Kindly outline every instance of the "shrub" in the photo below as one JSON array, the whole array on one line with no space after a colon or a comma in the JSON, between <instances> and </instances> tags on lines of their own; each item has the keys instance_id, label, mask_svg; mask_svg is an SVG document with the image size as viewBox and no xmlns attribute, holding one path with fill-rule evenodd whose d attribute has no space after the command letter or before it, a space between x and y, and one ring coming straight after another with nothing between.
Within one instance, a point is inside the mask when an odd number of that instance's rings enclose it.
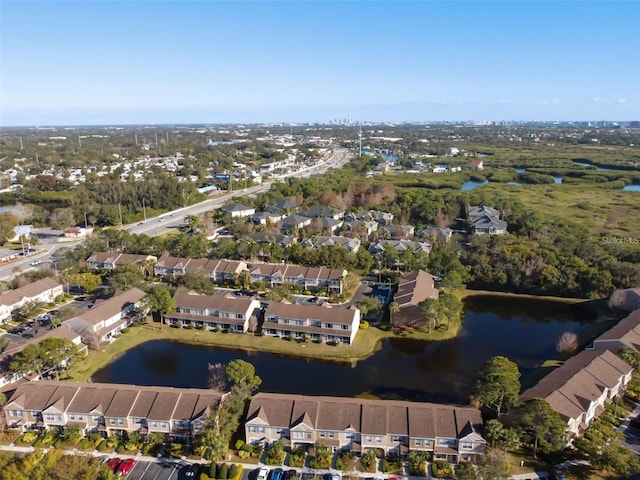
<instances>
[{"instance_id":1,"label":"shrub","mask_svg":"<svg viewBox=\"0 0 640 480\"><path fill-rule=\"evenodd\" d=\"M232 464L228 470L227 477L227 479L232 479L238 476L239 470L237 465L236 464Z\"/></svg>"},{"instance_id":2,"label":"shrub","mask_svg":"<svg viewBox=\"0 0 640 480\"><path fill-rule=\"evenodd\" d=\"M306 452L302 449L296 449L291 452L289 459L289 463L291 467L297 467L299 468L304 466L304 462L306 457Z\"/></svg>"},{"instance_id":3,"label":"shrub","mask_svg":"<svg viewBox=\"0 0 640 480\"><path fill-rule=\"evenodd\" d=\"M184 324L183 327L185 329L192 329L193 327L194 326L190 323L186 324Z\"/></svg>"},{"instance_id":4,"label":"shrub","mask_svg":"<svg viewBox=\"0 0 640 480\"><path fill-rule=\"evenodd\" d=\"M195 327L198 330L204 330L206 328L204 324L203 325L199 325Z\"/></svg>"},{"instance_id":5,"label":"shrub","mask_svg":"<svg viewBox=\"0 0 640 480\"><path fill-rule=\"evenodd\" d=\"M121 332L121 333L125 334L129 332L130 330L130 328L128 327L126 327L122 329Z\"/></svg>"},{"instance_id":6,"label":"shrub","mask_svg":"<svg viewBox=\"0 0 640 480\"><path fill-rule=\"evenodd\" d=\"M22 443L28 443L30 444L34 442L38 437L38 432L34 431L28 431L23 434L17 441L17 442Z\"/></svg>"},{"instance_id":7,"label":"shrub","mask_svg":"<svg viewBox=\"0 0 640 480\"><path fill-rule=\"evenodd\" d=\"M435 460L432 465L433 476L437 478L449 478L454 476L454 473L452 464L444 460Z\"/></svg>"},{"instance_id":8,"label":"shrub","mask_svg":"<svg viewBox=\"0 0 640 480\"><path fill-rule=\"evenodd\" d=\"M389 466L387 461L384 457L383 459L381 459L379 463L379 467L380 471L384 473L388 472L389 468Z\"/></svg>"},{"instance_id":9,"label":"shrub","mask_svg":"<svg viewBox=\"0 0 640 480\"><path fill-rule=\"evenodd\" d=\"M369 322L363 320L363 321L360 322L359 328L361 329L365 329L369 328Z\"/></svg>"},{"instance_id":10,"label":"shrub","mask_svg":"<svg viewBox=\"0 0 640 480\"><path fill-rule=\"evenodd\" d=\"M376 461L376 454L374 450L370 450L364 453L363 453L360 460L360 464L361 470L367 472L371 472L375 471Z\"/></svg>"},{"instance_id":11,"label":"shrub","mask_svg":"<svg viewBox=\"0 0 640 480\"><path fill-rule=\"evenodd\" d=\"M242 448L245 444L245 442L243 440L239 439L235 442L235 449L238 450L242 449Z\"/></svg>"},{"instance_id":12,"label":"shrub","mask_svg":"<svg viewBox=\"0 0 640 480\"><path fill-rule=\"evenodd\" d=\"M222 480L226 480L227 478L228 471L228 467L226 463L221 463L223 464L220 464L217 470L217 473L216 478Z\"/></svg>"},{"instance_id":13,"label":"shrub","mask_svg":"<svg viewBox=\"0 0 640 480\"><path fill-rule=\"evenodd\" d=\"M477 474L474 466L470 462L462 461L457 465L457 474L460 478L475 479L477 478Z\"/></svg>"},{"instance_id":14,"label":"shrub","mask_svg":"<svg viewBox=\"0 0 640 480\"><path fill-rule=\"evenodd\" d=\"M217 465L216 463L212 461L209 467L209 470L208 475L211 479L215 479L217 474Z\"/></svg>"},{"instance_id":15,"label":"shrub","mask_svg":"<svg viewBox=\"0 0 640 480\"><path fill-rule=\"evenodd\" d=\"M181 325L177 323L172 323L171 326L171 328L181 328Z\"/></svg>"},{"instance_id":16,"label":"shrub","mask_svg":"<svg viewBox=\"0 0 640 480\"><path fill-rule=\"evenodd\" d=\"M97 451L101 452L105 450L107 446L107 441L108 440L104 439L98 444L97 448L96 446Z\"/></svg>"},{"instance_id":17,"label":"shrub","mask_svg":"<svg viewBox=\"0 0 640 480\"><path fill-rule=\"evenodd\" d=\"M86 438L82 438L78 444L78 448L83 449L81 450L86 450L94 446L93 445L93 444L88 438L84 437Z\"/></svg>"},{"instance_id":18,"label":"shrub","mask_svg":"<svg viewBox=\"0 0 640 480\"><path fill-rule=\"evenodd\" d=\"M428 452L416 451L411 451L409 459L409 474L412 476L426 476L426 463L429 458Z\"/></svg>"}]
</instances>

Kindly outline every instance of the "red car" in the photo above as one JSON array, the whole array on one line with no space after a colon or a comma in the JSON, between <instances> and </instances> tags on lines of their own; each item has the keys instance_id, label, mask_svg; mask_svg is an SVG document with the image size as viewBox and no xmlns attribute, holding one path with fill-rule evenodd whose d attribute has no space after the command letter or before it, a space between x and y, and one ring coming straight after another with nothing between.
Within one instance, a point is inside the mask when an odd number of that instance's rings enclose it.
<instances>
[{"instance_id":1,"label":"red car","mask_svg":"<svg viewBox=\"0 0 640 480\"><path fill-rule=\"evenodd\" d=\"M125 460L119 465L117 473L120 475L125 476L130 472L133 467L135 462L134 459L129 458Z\"/></svg>"},{"instance_id":2,"label":"red car","mask_svg":"<svg viewBox=\"0 0 640 480\"><path fill-rule=\"evenodd\" d=\"M111 471L115 473L116 469L117 469L121 462L121 459L119 458L111 458L107 463L107 465Z\"/></svg>"}]
</instances>

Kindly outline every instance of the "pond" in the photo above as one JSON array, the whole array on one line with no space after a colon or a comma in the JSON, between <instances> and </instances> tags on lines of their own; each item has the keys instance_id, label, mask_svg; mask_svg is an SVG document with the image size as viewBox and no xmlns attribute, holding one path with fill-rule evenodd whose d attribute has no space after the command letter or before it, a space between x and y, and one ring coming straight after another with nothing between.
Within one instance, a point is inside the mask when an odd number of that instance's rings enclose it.
<instances>
[{"instance_id":1,"label":"pond","mask_svg":"<svg viewBox=\"0 0 640 480\"><path fill-rule=\"evenodd\" d=\"M640 192L640 185L628 185L622 188L623 191L631 191Z\"/></svg>"},{"instance_id":2,"label":"pond","mask_svg":"<svg viewBox=\"0 0 640 480\"><path fill-rule=\"evenodd\" d=\"M488 180L486 180L482 182L474 181L468 181L463 183L461 187L461 191L467 191L472 190L479 186L485 185L489 183Z\"/></svg>"},{"instance_id":3,"label":"pond","mask_svg":"<svg viewBox=\"0 0 640 480\"><path fill-rule=\"evenodd\" d=\"M227 362L239 358L253 363L262 381L261 391L315 395L354 396L367 392L380 397L424 401L467 403L473 388L473 377L488 358L498 355L507 356L519 365L524 379L545 360L555 355L555 344L564 331L579 333L592 319L578 307L552 301L484 295L468 297L465 303L463 329L458 337L447 341L432 342L400 338L385 339L374 355L353 365L332 363L300 358L290 358L262 352L250 352L183 344L169 340L150 341L133 348L93 375L91 381L184 387L206 387L208 363Z\"/></svg>"}]
</instances>

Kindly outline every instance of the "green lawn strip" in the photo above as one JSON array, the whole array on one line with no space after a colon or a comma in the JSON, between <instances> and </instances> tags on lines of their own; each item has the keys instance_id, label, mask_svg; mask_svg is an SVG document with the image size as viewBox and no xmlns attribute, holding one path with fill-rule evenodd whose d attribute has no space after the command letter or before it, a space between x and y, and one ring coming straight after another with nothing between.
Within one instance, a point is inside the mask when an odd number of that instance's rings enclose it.
<instances>
[{"instance_id":1,"label":"green lawn strip","mask_svg":"<svg viewBox=\"0 0 640 480\"><path fill-rule=\"evenodd\" d=\"M332 361L351 363L372 355L378 348L380 340L387 337L395 337L428 340L440 340L456 336L459 326L452 324L450 330L437 330L427 334L412 329L400 332L386 331L372 327L358 331L354 344L350 346L339 344L335 346L310 342L302 343L266 336L259 337L248 334L222 333L215 333L205 330L174 328L165 325L162 329L156 326L152 329L149 323L143 326L131 327L130 332L120 335L112 344L104 345L101 352L90 351L87 357L75 365L70 371L71 380L87 381L96 371L110 363L127 350L147 341L167 339L190 344L203 345L242 350L255 350L296 357L315 358Z\"/></svg>"}]
</instances>

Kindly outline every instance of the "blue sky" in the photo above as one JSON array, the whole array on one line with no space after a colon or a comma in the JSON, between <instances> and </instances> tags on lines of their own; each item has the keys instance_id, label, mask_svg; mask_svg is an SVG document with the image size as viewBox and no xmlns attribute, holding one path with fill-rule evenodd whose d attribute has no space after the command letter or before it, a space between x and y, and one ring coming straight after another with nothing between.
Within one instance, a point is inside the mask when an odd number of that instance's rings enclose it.
<instances>
[{"instance_id":1,"label":"blue sky","mask_svg":"<svg viewBox=\"0 0 640 480\"><path fill-rule=\"evenodd\" d=\"M257 122L268 121L301 122L350 117L370 121L502 120L640 120L640 2L523 1L471 2L295 1L261 2L53 1L37 2L0 0L0 125Z\"/></svg>"}]
</instances>

